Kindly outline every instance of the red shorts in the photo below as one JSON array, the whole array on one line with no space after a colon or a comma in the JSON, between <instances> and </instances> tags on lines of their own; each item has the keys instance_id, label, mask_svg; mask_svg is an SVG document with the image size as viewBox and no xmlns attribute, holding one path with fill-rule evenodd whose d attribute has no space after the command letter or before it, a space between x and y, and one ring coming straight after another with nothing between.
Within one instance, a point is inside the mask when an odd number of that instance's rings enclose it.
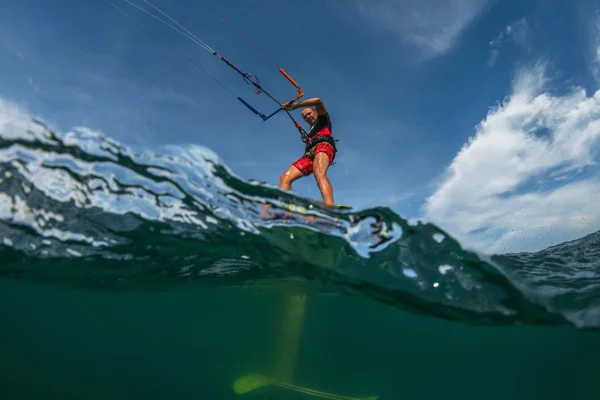
<instances>
[{"instance_id":1,"label":"red shorts","mask_svg":"<svg viewBox=\"0 0 600 400\"><path fill-rule=\"evenodd\" d=\"M327 154L329 158L330 165L335 157L332 145L328 143L323 142L318 144L312 149L307 152L304 156L294 162L292 165L299 169L304 175L310 175L313 171L313 164L314 156L318 153L323 152Z\"/></svg>"}]
</instances>

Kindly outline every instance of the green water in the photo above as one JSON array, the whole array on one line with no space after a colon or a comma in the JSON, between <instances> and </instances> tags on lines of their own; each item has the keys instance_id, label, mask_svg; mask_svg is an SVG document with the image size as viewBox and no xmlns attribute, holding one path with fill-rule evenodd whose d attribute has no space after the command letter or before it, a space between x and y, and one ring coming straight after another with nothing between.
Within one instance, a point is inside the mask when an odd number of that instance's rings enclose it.
<instances>
[{"instance_id":1,"label":"green water","mask_svg":"<svg viewBox=\"0 0 600 400\"><path fill-rule=\"evenodd\" d=\"M3 399L288 399L316 398L272 388L261 389L244 396L233 394L232 385L235 379L249 372L271 373L275 365L278 333L285 303L280 295L252 293L244 289L199 289L191 286L171 292L141 293L137 292L113 293L77 290L51 286L35 286L4 279L0 284L0 386ZM600 357L600 334L568 327L477 327L409 314L359 296L339 296L308 298L294 376L295 384L349 396L379 395L381 399L599 399L600 395L597 361Z\"/></svg>"}]
</instances>

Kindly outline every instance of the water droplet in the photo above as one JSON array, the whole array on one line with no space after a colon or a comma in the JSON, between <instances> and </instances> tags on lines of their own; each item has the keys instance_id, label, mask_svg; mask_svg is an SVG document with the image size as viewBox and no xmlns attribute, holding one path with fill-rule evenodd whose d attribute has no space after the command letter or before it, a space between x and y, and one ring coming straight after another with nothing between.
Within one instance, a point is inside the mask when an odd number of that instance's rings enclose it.
<instances>
[{"instance_id":1,"label":"water droplet","mask_svg":"<svg viewBox=\"0 0 600 400\"><path fill-rule=\"evenodd\" d=\"M435 233L433 236L434 240L435 240L439 243L440 243L444 240L445 236L443 234L439 233Z\"/></svg>"},{"instance_id":2,"label":"water droplet","mask_svg":"<svg viewBox=\"0 0 600 400\"><path fill-rule=\"evenodd\" d=\"M417 273L412 269L408 268L404 268L403 271L402 271L405 276L411 278L415 278L417 277Z\"/></svg>"},{"instance_id":3,"label":"water droplet","mask_svg":"<svg viewBox=\"0 0 600 400\"><path fill-rule=\"evenodd\" d=\"M438 269L442 275L444 275L449 271L453 270L454 268L453 266L447 265L440 265L438 268Z\"/></svg>"},{"instance_id":4,"label":"water droplet","mask_svg":"<svg viewBox=\"0 0 600 400\"><path fill-rule=\"evenodd\" d=\"M66 249L67 253L68 253L76 257L79 257L83 255L79 252L75 250L68 248Z\"/></svg>"}]
</instances>

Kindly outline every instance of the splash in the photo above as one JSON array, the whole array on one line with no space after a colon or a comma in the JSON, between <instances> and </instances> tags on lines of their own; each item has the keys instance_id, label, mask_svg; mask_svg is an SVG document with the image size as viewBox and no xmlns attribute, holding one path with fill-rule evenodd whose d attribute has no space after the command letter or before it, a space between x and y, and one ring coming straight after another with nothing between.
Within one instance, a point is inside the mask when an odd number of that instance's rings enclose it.
<instances>
[{"instance_id":1,"label":"splash","mask_svg":"<svg viewBox=\"0 0 600 400\"><path fill-rule=\"evenodd\" d=\"M474 324L572 324L583 329L600 326L600 305L597 293L600 280L600 236L538 253L487 257L464 250L456 240L435 225L422 223L411 224L386 206L356 211L335 211L269 185L243 180L230 171L212 151L196 146L166 148L165 153L137 152L90 129L78 128L60 135L39 121L18 116L0 121L0 276L48 284L65 284L98 289L135 290L176 289L179 285L242 286L264 290L285 288L306 293L353 292L411 312Z\"/></svg>"}]
</instances>

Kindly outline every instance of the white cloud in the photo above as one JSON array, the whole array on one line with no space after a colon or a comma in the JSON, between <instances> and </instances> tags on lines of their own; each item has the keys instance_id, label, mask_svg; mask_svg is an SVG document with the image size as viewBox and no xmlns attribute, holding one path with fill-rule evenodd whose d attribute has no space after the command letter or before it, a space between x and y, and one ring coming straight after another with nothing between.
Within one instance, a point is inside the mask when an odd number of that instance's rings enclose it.
<instances>
[{"instance_id":1,"label":"white cloud","mask_svg":"<svg viewBox=\"0 0 600 400\"><path fill-rule=\"evenodd\" d=\"M529 25L526 18L522 18L509 24L497 35L495 39L490 42L490 56L488 60L488 65L493 66L499 55L501 46L508 42L513 42L526 49L529 45Z\"/></svg>"},{"instance_id":2,"label":"white cloud","mask_svg":"<svg viewBox=\"0 0 600 400\"><path fill-rule=\"evenodd\" d=\"M553 95L545 91L547 82L545 65L539 64L521 72L514 81L512 95L494 110L477 126L475 136L471 137L451 163L443 180L433 195L428 198L424 207L424 217L446 229L466 245L487 252L536 250L561 241L572 239L600 229L600 213L597 206L600 192L600 179L589 171L599 168L596 160L600 144L600 90L589 98L583 89L577 88L563 95Z\"/></svg>"},{"instance_id":3,"label":"white cloud","mask_svg":"<svg viewBox=\"0 0 600 400\"><path fill-rule=\"evenodd\" d=\"M355 0L350 4L354 6L353 10L358 10L366 25L374 29L394 32L408 43L417 47L422 53L422 57L426 59L441 55L453 47L461 33L480 15L493 0L422 0L418 1L398 0ZM344 11L348 11L348 4L344 3Z\"/></svg>"}]
</instances>

